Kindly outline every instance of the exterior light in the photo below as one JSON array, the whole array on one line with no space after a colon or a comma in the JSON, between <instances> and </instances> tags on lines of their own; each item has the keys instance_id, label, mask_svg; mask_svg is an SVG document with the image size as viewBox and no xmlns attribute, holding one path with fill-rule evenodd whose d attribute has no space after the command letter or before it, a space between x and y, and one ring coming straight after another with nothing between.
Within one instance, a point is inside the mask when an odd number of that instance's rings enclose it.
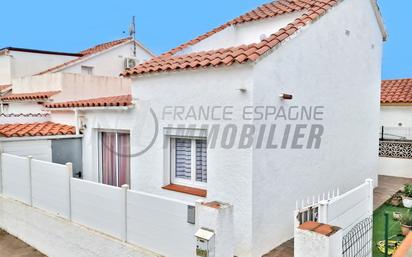
<instances>
[{"instance_id":1,"label":"exterior light","mask_svg":"<svg viewBox=\"0 0 412 257\"><path fill-rule=\"evenodd\" d=\"M281 94L280 93L280 98L283 100L292 100L293 99L293 95L289 94L283 94L285 93Z\"/></svg>"}]
</instances>

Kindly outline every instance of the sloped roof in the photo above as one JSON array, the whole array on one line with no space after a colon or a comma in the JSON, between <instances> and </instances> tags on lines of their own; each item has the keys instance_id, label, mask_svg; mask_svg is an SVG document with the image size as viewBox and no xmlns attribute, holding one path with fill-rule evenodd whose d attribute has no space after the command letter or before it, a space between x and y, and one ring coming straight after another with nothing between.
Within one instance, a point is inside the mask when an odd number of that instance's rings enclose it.
<instances>
[{"instance_id":1,"label":"sloped roof","mask_svg":"<svg viewBox=\"0 0 412 257\"><path fill-rule=\"evenodd\" d=\"M408 78L406 79L402 79L386 80L382 81L381 86L381 104L401 104L412 103L412 78Z\"/></svg>"},{"instance_id":2,"label":"sloped roof","mask_svg":"<svg viewBox=\"0 0 412 257\"><path fill-rule=\"evenodd\" d=\"M126 38L124 38L108 42L103 43L84 50L79 53L83 55L83 56L98 53L105 50L109 49L113 47L132 40L131 36Z\"/></svg>"},{"instance_id":3,"label":"sloped roof","mask_svg":"<svg viewBox=\"0 0 412 257\"><path fill-rule=\"evenodd\" d=\"M12 93L4 96L0 98L3 101L34 101L39 100L37 101L47 100L52 96L57 94L61 91L47 91L43 92L39 92L23 93L18 93L14 94Z\"/></svg>"},{"instance_id":4,"label":"sloped roof","mask_svg":"<svg viewBox=\"0 0 412 257\"><path fill-rule=\"evenodd\" d=\"M132 105L132 96L130 95L123 95L121 96L117 96L103 97L83 100L71 101L55 103L46 103L45 102L44 107L49 108L74 108L79 107L77 108L98 107L115 107L128 106Z\"/></svg>"},{"instance_id":5,"label":"sloped roof","mask_svg":"<svg viewBox=\"0 0 412 257\"><path fill-rule=\"evenodd\" d=\"M0 85L0 91L7 90L7 89L11 89L12 85L10 84L6 84L4 85Z\"/></svg>"},{"instance_id":6,"label":"sloped roof","mask_svg":"<svg viewBox=\"0 0 412 257\"><path fill-rule=\"evenodd\" d=\"M231 65L237 63L241 64L250 61L255 61L260 57L291 36L304 26L313 22L326 13L329 9L338 4L339 0L279 0L262 6L239 17L223 25L164 54L158 57L153 58L123 73L124 76L139 75L139 74L184 69L193 69L201 67L217 66L222 65ZM299 11L305 11L303 15L277 32L258 43L227 48L193 53L176 56L174 54L209 37L231 25L264 19L278 16L283 14L296 12Z\"/></svg>"},{"instance_id":7,"label":"sloped roof","mask_svg":"<svg viewBox=\"0 0 412 257\"><path fill-rule=\"evenodd\" d=\"M61 64L48 69L37 74L35 75L40 75L51 72L54 72L71 65L75 63L79 62L86 58L104 51L128 42L133 42L133 39L130 37L126 37L128 38L124 38L104 43L95 46L84 50L80 52L81 56L80 57Z\"/></svg>"},{"instance_id":8,"label":"sloped roof","mask_svg":"<svg viewBox=\"0 0 412 257\"><path fill-rule=\"evenodd\" d=\"M24 137L45 136L69 135L75 135L76 131L75 127L67 125L50 122L46 122L42 123L17 124L0 124L0 137Z\"/></svg>"}]
</instances>

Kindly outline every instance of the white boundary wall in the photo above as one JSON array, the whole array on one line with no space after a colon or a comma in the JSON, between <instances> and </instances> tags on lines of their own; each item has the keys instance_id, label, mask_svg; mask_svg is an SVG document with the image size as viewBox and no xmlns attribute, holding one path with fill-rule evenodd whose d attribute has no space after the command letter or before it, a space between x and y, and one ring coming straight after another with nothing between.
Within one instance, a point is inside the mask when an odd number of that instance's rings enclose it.
<instances>
[{"instance_id":1,"label":"white boundary wall","mask_svg":"<svg viewBox=\"0 0 412 257\"><path fill-rule=\"evenodd\" d=\"M224 247L218 251L233 252L232 227L233 212L229 215L222 211L212 215L214 222L210 223L209 211L198 211L209 208L205 205L197 205L164 197L128 190L127 184L120 188L72 178L72 164L61 165L7 154L1 154L2 193L6 196L65 219L93 229L123 241L132 243L152 250L169 257L190 257L195 255L196 246L195 231L201 227L208 226L215 231L223 231L219 236L225 238ZM196 210L195 224L188 223L188 206L194 206ZM17 236L23 240L28 240L32 239L32 233L19 232ZM57 249L45 241L44 245L36 245L36 247L52 251ZM204 224L200 224L204 220L209 221ZM224 218L226 222L221 222Z\"/></svg>"},{"instance_id":2,"label":"white boundary wall","mask_svg":"<svg viewBox=\"0 0 412 257\"><path fill-rule=\"evenodd\" d=\"M2 167L2 190L3 194L7 196L15 199L27 204L31 204L31 189L30 180L30 169L29 165L30 161L28 158L21 157L8 154L2 154L2 159L1 163Z\"/></svg>"},{"instance_id":3,"label":"white boundary wall","mask_svg":"<svg viewBox=\"0 0 412 257\"><path fill-rule=\"evenodd\" d=\"M127 217L128 231L127 235L128 241L142 246L169 257L190 257L194 256L195 242L192 237L195 233L195 227L187 222L187 203L162 197L158 197L148 194L129 191L127 195Z\"/></svg>"},{"instance_id":4,"label":"white boundary wall","mask_svg":"<svg viewBox=\"0 0 412 257\"><path fill-rule=\"evenodd\" d=\"M69 180L71 172L69 166L51 163L38 160L31 160L32 194L32 202L33 206L42 209L47 210L52 213L66 218L70 218L70 201Z\"/></svg>"},{"instance_id":5,"label":"white boundary wall","mask_svg":"<svg viewBox=\"0 0 412 257\"><path fill-rule=\"evenodd\" d=\"M125 202L123 188L112 187L87 181L71 178L71 189L72 221L82 224L102 232L113 236L117 238L125 240Z\"/></svg>"},{"instance_id":6,"label":"white boundary wall","mask_svg":"<svg viewBox=\"0 0 412 257\"><path fill-rule=\"evenodd\" d=\"M412 178L412 159L391 158L387 157L380 157L379 160L379 169L378 171L379 175L394 176L399 177Z\"/></svg>"},{"instance_id":7,"label":"white boundary wall","mask_svg":"<svg viewBox=\"0 0 412 257\"><path fill-rule=\"evenodd\" d=\"M305 213L309 210L317 210L317 215L313 214L304 221L314 221L339 227L344 230L344 233L350 230L355 225L366 218L371 217L373 213L373 179L367 179L366 181L357 187L341 195L337 194L330 197L330 192L325 199L325 194L323 194L323 198L318 196L318 201L308 205L297 209L294 214L296 228L300 225L301 221L298 218L299 213Z\"/></svg>"}]
</instances>

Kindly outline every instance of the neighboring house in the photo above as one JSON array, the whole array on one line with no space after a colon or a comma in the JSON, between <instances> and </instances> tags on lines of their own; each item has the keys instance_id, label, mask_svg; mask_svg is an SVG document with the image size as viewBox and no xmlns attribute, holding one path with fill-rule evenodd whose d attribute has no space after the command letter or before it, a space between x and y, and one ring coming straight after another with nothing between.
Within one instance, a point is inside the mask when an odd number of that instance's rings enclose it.
<instances>
[{"instance_id":1,"label":"neighboring house","mask_svg":"<svg viewBox=\"0 0 412 257\"><path fill-rule=\"evenodd\" d=\"M68 53L48 51L28 49L12 47L7 47L0 50L0 85L10 85L13 79L36 74L56 65L77 59L83 55L80 53Z\"/></svg>"},{"instance_id":2,"label":"neighboring house","mask_svg":"<svg viewBox=\"0 0 412 257\"><path fill-rule=\"evenodd\" d=\"M119 74L127 69L129 65L134 65L153 56L150 52L139 43L131 38L125 38L98 45L80 52L69 59L65 59L48 67L42 66L40 70L31 71L22 77L13 77L11 85L5 85L3 90L9 90L1 98L1 107L3 111L0 117L0 123L7 128L22 125L29 127L37 127L41 124L59 124L73 128L75 140L67 140L67 148L62 148L56 142L64 142L60 140L53 140L30 133L18 137L14 135L9 138L5 139L10 147L3 148L4 152L22 155L32 155L36 156L39 152L43 152L39 159L52 161L60 163L73 162L75 167L75 171L80 177L82 170L82 152L81 129L82 124L78 119L82 114L79 110L53 109L53 113L43 107L49 103L71 101L79 101L90 98L107 97L131 94L131 80L126 78L119 78ZM46 149L42 151L38 151L32 147L25 147L25 143L20 143L24 141L34 141ZM36 63L26 64L26 66L36 66ZM59 153L59 157L54 156ZM131 102L131 96L128 101Z\"/></svg>"},{"instance_id":3,"label":"neighboring house","mask_svg":"<svg viewBox=\"0 0 412 257\"><path fill-rule=\"evenodd\" d=\"M110 77L118 77L124 70L149 58L153 57L153 54L138 42L129 37L101 44L74 54L72 58L62 60L56 63L51 62L48 66L42 66L34 72L24 74L21 76L16 76L12 78L12 92L2 97L1 101L4 113L11 114L32 114L45 113L41 110L42 106L37 103L53 100L52 96L60 95L65 90L70 90L71 87L78 89L75 95L64 100L86 99L86 98L112 95L116 92L106 91L110 86L97 91L94 86L86 87L80 91L82 87L70 86L66 85L65 89L62 88L65 80L68 83L84 83L88 76L98 77L107 77L108 82L104 82L105 78L100 78L100 81L107 85L110 81ZM37 63L28 65L26 62L26 66L37 66ZM121 91L116 94L126 93ZM65 98L68 94L61 96ZM70 74L80 74L76 76Z\"/></svg>"},{"instance_id":4,"label":"neighboring house","mask_svg":"<svg viewBox=\"0 0 412 257\"><path fill-rule=\"evenodd\" d=\"M281 0L260 7L160 56L143 63L122 74L133 79L132 94L135 103L111 98L80 101L46 103L45 108L70 111L78 114L76 122L84 133L83 152L84 177L93 181L118 186L127 182L134 190L193 203L199 198L223 201L234 205L235 253L239 257L260 256L293 236L293 221L290 217L296 201L337 187L344 191L356 186L367 178L377 178L378 150L376 131L379 121L379 96L382 44L386 35L375 0L308 0ZM257 128L276 126L283 133L274 135L277 142L287 141L276 149L266 147L230 147L222 141L210 148L210 143L215 140L210 133L213 125L234 130L247 126ZM296 121L291 118L273 120L256 118L261 112L252 112L252 119L247 119L238 111L248 107L271 107L293 110L294 105L301 109L318 107L320 118L309 118ZM206 113L196 116L195 110L231 107L231 120L210 118ZM265 114L269 116L273 109L266 109ZM306 129L302 137L300 129ZM265 134L266 140L272 136Z\"/></svg>"},{"instance_id":5,"label":"neighboring house","mask_svg":"<svg viewBox=\"0 0 412 257\"><path fill-rule=\"evenodd\" d=\"M380 141L380 161L379 174L384 175L388 175L402 177L412 177L412 90L412 79L407 78L403 79L386 80L382 81L381 92L381 111L379 135Z\"/></svg>"},{"instance_id":6,"label":"neighboring house","mask_svg":"<svg viewBox=\"0 0 412 257\"><path fill-rule=\"evenodd\" d=\"M37 123L13 124L0 124L0 151L12 154L16 154L22 156L31 156L36 159L46 161L52 161L58 163L64 164L68 162L73 162L74 172L77 173L82 170L81 140L81 136L76 134L76 128L73 126L50 122L35 122Z\"/></svg>"}]
</instances>

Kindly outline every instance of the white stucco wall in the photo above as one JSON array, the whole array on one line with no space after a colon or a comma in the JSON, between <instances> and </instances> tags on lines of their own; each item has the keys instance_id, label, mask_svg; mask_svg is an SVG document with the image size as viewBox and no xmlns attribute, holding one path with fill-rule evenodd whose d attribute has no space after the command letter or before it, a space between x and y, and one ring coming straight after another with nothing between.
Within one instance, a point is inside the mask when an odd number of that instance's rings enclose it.
<instances>
[{"instance_id":1,"label":"white stucco wall","mask_svg":"<svg viewBox=\"0 0 412 257\"><path fill-rule=\"evenodd\" d=\"M33 101L23 102L19 102L15 101L17 102L10 102L8 103L9 105L7 112L9 114L31 114L46 113L46 112L42 110L42 105L38 104L38 103Z\"/></svg>"},{"instance_id":2,"label":"white stucco wall","mask_svg":"<svg viewBox=\"0 0 412 257\"><path fill-rule=\"evenodd\" d=\"M67 73L81 73L81 66L88 66L93 67L93 75L102 76L109 76L118 77L124 70L124 66L125 58L133 56L133 43L128 43L118 47L114 47L108 51L99 54L92 57L88 58L81 62L79 62L60 71ZM145 50L138 46L137 45L136 54L136 58L141 61L151 58L151 55Z\"/></svg>"},{"instance_id":3,"label":"white stucco wall","mask_svg":"<svg viewBox=\"0 0 412 257\"><path fill-rule=\"evenodd\" d=\"M311 25L260 62L256 67L254 77L254 105L295 106L324 106L324 121L277 121L278 128L287 123L298 124L320 124L324 126L324 133L320 149L287 149L255 151L253 159L253 232L254 256L259 256L293 236L293 222L292 215L296 202L338 187L343 192L363 182L367 178L377 179L378 157L378 142L376 134L379 124L379 104L381 69L382 37L371 4L369 0L345 0L322 18ZM293 100L281 102L278 96L282 93L293 94Z\"/></svg>"},{"instance_id":4,"label":"white stucco wall","mask_svg":"<svg viewBox=\"0 0 412 257\"><path fill-rule=\"evenodd\" d=\"M389 134L403 135L407 136L408 135L407 131L412 129L412 106L381 106L380 111L380 126L390 127L385 132L387 137L391 137ZM385 157L379 157L379 175L384 175L401 177L405 177L412 178L412 160L410 159L393 158ZM396 128L399 128L399 133L396 133ZM401 122L402 126L398 126Z\"/></svg>"},{"instance_id":5,"label":"white stucco wall","mask_svg":"<svg viewBox=\"0 0 412 257\"><path fill-rule=\"evenodd\" d=\"M11 61L10 56L6 55L0 55L0 85L6 85L11 83Z\"/></svg>"},{"instance_id":6,"label":"white stucco wall","mask_svg":"<svg viewBox=\"0 0 412 257\"><path fill-rule=\"evenodd\" d=\"M84 120L87 127L83 132L83 171L84 179L99 182L99 169L98 136L99 131L103 130L124 131L131 131L133 127L141 125L140 119L141 119L139 114L135 115L132 110L116 111L100 110L102 111L90 111L80 114L86 118ZM135 168L132 161L131 166L131 188L135 190ZM132 133L131 136L131 150L136 144L136 139Z\"/></svg>"},{"instance_id":7,"label":"white stucco wall","mask_svg":"<svg viewBox=\"0 0 412 257\"><path fill-rule=\"evenodd\" d=\"M137 190L187 201L194 202L198 197L170 191L161 188L170 183L169 174L168 150L164 150L163 145L166 139L163 133L163 128L180 124L222 124L233 123L241 126L240 116L235 116L235 120L226 122L195 120L175 121L167 117L164 121L161 114L164 106L183 106L187 107L194 106L228 106L232 105L236 108L251 104L251 95L241 93L238 89L243 87L251 89L251 66L245 65L236 67L192 71L167 74L167 73L141 78L134 81L133 89L133 96L151 107L156 113L159 119L159 135L155 143L148 152L132 159L132 187ZM219 140L216 149L208 149L208 166L207 199L228 202L235 206L234 213L236 256L247 256L251 248L251 231L252 211L251 207L252 173L252 149L222 149ZM148 145L154 133L154 123L149 114L143 124L137 124L138 129L132 130L132 152L138 152ZM138 112L147 112L147 109L141 108Z\"/></svg>"},{"instance_id":8,"label":"white stucco wall","mask_svg":"<svg viewBox=\"0 0 412 257\"><path fill-rule=\"evenodd\" d=\"M399 127L399 123L402 123L402 127L412 127L412 106L381 106L380 111L380 124L381 126L392 127Z\"/></svg>"},{"instance_id":9,"label":"white stucco wall","mask_svg":"<svg viewBox=\"0 0 412 257\"><path fill-rule=\"evenodd\" d=\"M0 142L1 152L26 157L31 155L34 159L51 162L52 158L51 141L49 140L19 140L21 141L16 141Z\"/></svg>"},{"instance_id":10,"label":"white stucco wall","mask_svg":"<svg viewBox=\"0 0 412 257\"><path fill-rule=\"evenodd\" d=\"M228 27L223 30L200 42L181 51L176 54L185 54L195 52L205 51L229 47L260 42L262 34L268 37L294 20L302 15L302 12L296 12L294 13L286 14L276 17L236 25Z\"/></svg>"},{"instance_id":11,"label":"white stucco wall","mask_svg":"<svg viewBox=\"0 0 412 257\"><path fill-rule=\"evenodd\" d=\"M11 77L12 79L36 74L54 66L55 66L73 59L78 58L75 56L59 55L47 54L35 53L15 51L10 51L10 54L12 62L12 75Z\"/></svg>"}]
</instances>

